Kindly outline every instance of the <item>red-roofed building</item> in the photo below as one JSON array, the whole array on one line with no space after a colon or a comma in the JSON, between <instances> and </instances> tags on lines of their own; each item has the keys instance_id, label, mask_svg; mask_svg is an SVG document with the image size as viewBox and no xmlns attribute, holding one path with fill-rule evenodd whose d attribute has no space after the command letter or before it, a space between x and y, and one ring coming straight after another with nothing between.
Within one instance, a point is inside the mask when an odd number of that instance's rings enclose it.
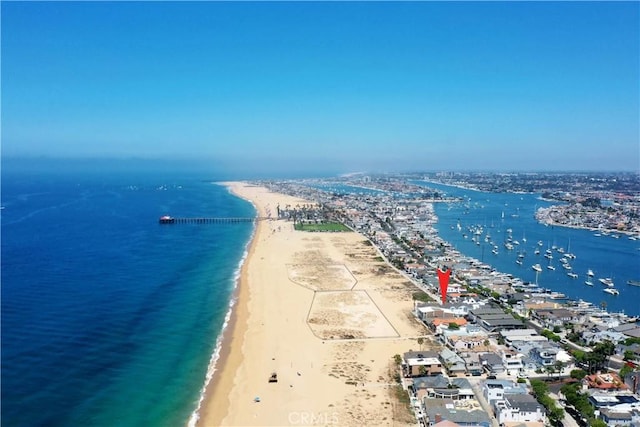
<instances>
[{"instance_id":1,"label":"red-roofed building","mask_svg":"<svg viewBox=\"0 0 640 427\"><path fill-rule=\"evenodd\" d=\"M595 374L586 376L583 380L583 384L589 388L603 390L624 390L628 388L617 374L613 373L603 373L601 374Z\"/></svg>"}]
</instances>

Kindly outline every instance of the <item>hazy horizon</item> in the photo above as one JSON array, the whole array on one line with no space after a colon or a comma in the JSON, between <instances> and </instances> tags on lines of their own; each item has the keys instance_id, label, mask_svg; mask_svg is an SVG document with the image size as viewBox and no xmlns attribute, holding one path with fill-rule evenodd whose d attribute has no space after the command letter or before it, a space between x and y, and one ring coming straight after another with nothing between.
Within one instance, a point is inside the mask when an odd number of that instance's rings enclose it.
<instances>
[{"instance_id":1,"label":"hazy horizon","mask_svg":"<svg viewBox=\"0 0 640 427\"><path fill-rule=\"evenodd\" d=\"M189 162L222 167L237 173L292 173L403 172L423 170L526 171L640 171L640 4L636 2L468 2L348 2L307 3L303 2L2 2L2 154L4 159L146 159L177 164Z\"/></svg>"},{"instance_id":2,"label":"hazy horizon","mask_svg":"<svg viewBox=\"0 0 640 427\"><path fill-rule=\"evenodd\" d=\"M589 174L627 173L640 174L639 170L612 170L559 169L555 168L519 170L509 169L498 169L427 167L420 169L403 168L395 169L345 169L330 164L321 166L304 163L284 169L276 166L271 169L268 165L258 166L241 162L230 162L213 159L167 158L150 158L134 157L124 158L104 157L82 158L34 156L16 157L2 157L2 169L6 172L58 172L62 170L72 172L88 172L96 174L119 172L156 172L160 170L170 173L191 173L199 175L208 174L218 177L223 176L227 179L242 180L271 179L327 178L359 174L371 175L380 174L398 175L443 172L466 173L512 173Z\"/></svg>"}]
</instances>

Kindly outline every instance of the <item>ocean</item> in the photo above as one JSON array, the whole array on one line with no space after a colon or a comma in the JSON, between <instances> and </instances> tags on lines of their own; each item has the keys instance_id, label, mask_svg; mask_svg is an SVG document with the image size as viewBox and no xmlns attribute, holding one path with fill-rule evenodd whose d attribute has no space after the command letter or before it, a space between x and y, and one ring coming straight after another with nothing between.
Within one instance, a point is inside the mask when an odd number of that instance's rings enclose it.
<instances>
[{"instance_id":1,"label":"ocean","mask_svg":"<svg viewBox=\"0 0 640 427\"><path fill-rule=\"evenodd\" d=\"M627 280L640 280L640 240L631 240L627 235L619 233L604 234L593 231L559 226L546 226L537 222L534 216L537 208L551 206L552 202L542 200L540 194L491 193L419 181L413 183L436 189L449 196L461 197L466 201L459 203L436 203L434 208L439 220L436 225L439 235L462 253L482 261L502 272L512 274L526 282L537 283L541 287L565 294L570 299L587 301L611 311L622 312L631 316L640 316L640 287L626 285ZM599 282L599 278L611 278L619 292L617 296L603 292L605 286ZM564 257L562 252L575 254L575 258L569 261L570 270L563 268L560 259ZM511 240L519 243L511 250L507 250L504 244L511 234ZM591 287L585 284L588 279L587 272L591 269L594 274ZM473 232L481 229L477 244L472 240ZM536 273L531 267L539 263L543 271ZM548 249L552 252L552 260L543 257ZM569 271L578 274L576 278L568 277ZM516 263L522 253L522 265ZM497 246L497 255L491 251ZM547 269L548 264L556 270ZM541 252L536 255L536 248Z\"/></svg>"},{"instance_id":2,"label":"ocean","mask_svg":"<svg viewBox=\"0 0 640 427\"><path fill-rule=\"evenodd\" d=\"M253 205L230 194L218 181L233 178L228 174L177 172L147 168L143 170L96 168L90 171L77 169L63 173L54 168L43 172L35 168L12 171L3 165L1 224L2 425L10 426L182 426L193 417L220 345L218 338L228 318L239 269L253 230L252 223L159 225L158 218L166 214L178 217L254 217ZM571 263L579 279L569 279L559 265L555 272L544 270L537 279L540 285L597 304L606 303L607 309L640 316L640 288L626 285L625 280L640 279L640 241L598 236L589 231L539 225L533 217L536 207L549 205L537 195L483 193L427 183L451 195L467 197L467 203L436 204L439 234L462 252L529 281L537 280L530 266L536 259L532 253L538 240L546 247L563 247L577 255ZM486 244L476 245L458 231L457 224L462 230L479 225L498 243L508 228L512 229L513 238L520 240L520 250L493 255ZM603 293L597 277L612 277L621 293L618 297ZM596 272L593 288L583 284L588 268ZM526 252L524 266L514 264L518 251Z\"/></svg>"},{"instance_id":3,"label":"ocean","mask_svg":"<svg viewBox=\"0 0 640 427\"><path fill-rule=\"evenodd\" d=\"M66 172L27 170L2 170L2 271L1 323L2 327L2 424L8 426L184 426L198 407L201 393L217 351L217 339L226 323L239 270L253 230L253 223L160 225L157 218L166 214L178 217L254 217L256 212L251 204L230 194L225 187L213 183L224 176L164 171L78 171Z\"/></svg>"}]
</instances>

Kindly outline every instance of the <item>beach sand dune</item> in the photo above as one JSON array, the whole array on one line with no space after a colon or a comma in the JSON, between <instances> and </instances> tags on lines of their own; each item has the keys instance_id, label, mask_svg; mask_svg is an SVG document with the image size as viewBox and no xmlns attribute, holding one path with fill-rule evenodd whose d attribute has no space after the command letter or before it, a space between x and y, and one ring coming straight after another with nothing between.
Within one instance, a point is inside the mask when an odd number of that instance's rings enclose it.
<instances>
[{"instance_id":1,"label":"beach sand dune","mask_svg":"<svg viewBox=\"0 0 640 427\"><path fill-rule=\"evenodd\" d=\"M290 281L314 291L347 290L351 290L356 285L357 281L353 275L344 264L305 263L307 264L291 264L287 265Z\"/></svg>"},{"instance_id":2,"label":"beach sand dune","mask_svg":"<svg viewBox=\"0 0 640 427\"><path fill-rule=\"evenodd\" d=\"M307 321L314 335L323 340L386 337L398 337L399 335L370 298L366 291L344 291L340 292L316 292Z\"/></svg>"},{"instance_id":3,"label":"beach sand dune","mask_svg":"<svg viewBox=\"0 0 640 427\"><path fill-rule=\"evenodd\" d=\"M427 331L411 316L413 284L384 262L375 248L362 236L356 233L312 233L295 231L291 222L280 220L260 221L241 275L238 302L230 328L225 335L222 356L214 379L208 388L198 425L210 427L222 425L237 426L331 425L338 426L399 426L410 420L395 398L393 382L393 356L418 347L415 340ZM254 203L262 217L275 212L276 206L306 204L310 202L269 191L261 187L239 183L229 183L232 192ZM272 373L277 373L277 382L267 381Z\"/></svg>"}]
</instances>

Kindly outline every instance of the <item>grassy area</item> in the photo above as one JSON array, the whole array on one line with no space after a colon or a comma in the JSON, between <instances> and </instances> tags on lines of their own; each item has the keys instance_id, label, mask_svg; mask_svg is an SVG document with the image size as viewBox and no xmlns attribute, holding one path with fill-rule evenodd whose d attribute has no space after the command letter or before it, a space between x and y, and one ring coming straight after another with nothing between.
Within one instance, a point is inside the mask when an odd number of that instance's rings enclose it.
<instances>
[{"instance_id":1,"label":"grassy area","mask_svg":"<svg viewBox=\"0 0 640 427\"><path fill-rule=\"evenodd\" d=\"M322 232L339 232L352 231L347 227L341 223L331 222L326 223L316 224L305 224L295 223L294 229L299 231Z\"/></svg>"},{"instance_id":2,"label":"grassy area","mask_svg":"<svg viewBox=\"0 0 640 427\"><path fill-rule=\"evenodd\" d=\"M434 300L428 295L428 294L423 291L417 291L412 294L413 300L416 300L422 302L430 302Z\"/></svg>"}]
</instances>

